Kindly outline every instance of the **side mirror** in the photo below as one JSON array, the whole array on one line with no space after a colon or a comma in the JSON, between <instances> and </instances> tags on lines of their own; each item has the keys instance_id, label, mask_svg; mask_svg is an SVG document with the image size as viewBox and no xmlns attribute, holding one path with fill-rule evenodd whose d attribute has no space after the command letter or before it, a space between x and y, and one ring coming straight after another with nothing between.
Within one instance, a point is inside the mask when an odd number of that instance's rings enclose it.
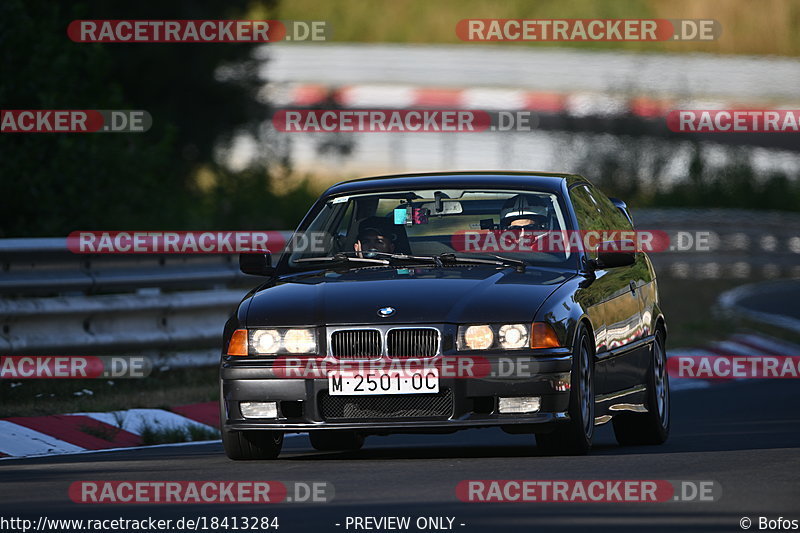
<instances>
[{"instance_id":1,"label":"side mirror","mask_svg":"<svg viewBox=\"0 0 800 533\"><path fill-rule=\"evenodd\" d=\"M274 272L274 268L271 263L271 255L268 251L267 253L241 253L239 256L239 266L241 271L246 274L261 276L271 276Z\"/></svg>"},{"instance_id":2,"label":"side mirror","mask_svg":"<svg viewBox=\"0 0 800 533\"><path fill-rule=\"evenodd\" d=\"M635 252L600 252L596 261L596 266L600 268L613 268L633 265L635 262Z\"/></svg>"},{"instance_id":3,"label":"side mirror","mask_svg":"<svg viewBox=\"0 0 800 533\"><path fill-rule=\"evenodd\" d=\"M636 258L636 253L635 242L628 240L620 241L606 241L601 243L598 247L598 255L597 259L591 261L593 268L616 268L635 264Z\"/></svg>"}]
</instances>

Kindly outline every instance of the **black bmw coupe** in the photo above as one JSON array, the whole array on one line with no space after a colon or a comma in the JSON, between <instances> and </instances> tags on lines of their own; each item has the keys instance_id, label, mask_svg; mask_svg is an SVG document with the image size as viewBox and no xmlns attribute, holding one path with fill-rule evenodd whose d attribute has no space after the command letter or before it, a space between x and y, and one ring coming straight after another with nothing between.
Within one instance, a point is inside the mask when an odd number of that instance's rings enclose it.
<instances>
[{"instance_id":1,"label":"black bmw coupe","mask_svg":"<svg viewBox=\"0 0 800 533\"><path fill-rule=\"evenodd\" d=\"M308 432L313 446L320 450L354 450L362 446L366 436L417 432L450 432L464 428L499 427L510 433L535 434L538 448L546 454L584 454L591 448L595 427L611 421L619 444L662 444L669 436L670 403L665 346L667 327L660 306L654 269L645 251L647 236L635 231L625 203L606 196L581 175L496 172L457 172L376 177L343 182L330 188L315 203L278 259L267 253L240 254L240 267L245 273L264 277L262 285L248 293L225 326L220 371L220 407L224 449L230 459L266 459L278 457L285 432Z\"/></svg>"}]
</instances>

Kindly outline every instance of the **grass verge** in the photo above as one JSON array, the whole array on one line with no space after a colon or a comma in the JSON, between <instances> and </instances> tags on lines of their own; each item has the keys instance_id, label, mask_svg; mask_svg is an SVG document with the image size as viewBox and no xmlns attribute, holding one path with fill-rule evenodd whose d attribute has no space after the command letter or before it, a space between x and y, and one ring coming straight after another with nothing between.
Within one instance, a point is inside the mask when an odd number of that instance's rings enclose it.
<instances>
[{"instance_id":1,"label":"grass verge","mask_svg":"<svg viewBox=\"0 0 800 533\"><path fill-rule=\"evenodd\" d=\"M728 290L743 284L743 280L726 279L718 280L683 280L663 276L658 278L659 294L668 329L667 342L667 349L683 347L701 346L715 340L722 340L734 333L737 329L737 325L731 321L713 314L712 310L720 294Z\"/></svg>"},{"instance_id":2,"label":"grass verge","mask_svg":"<svg viewBox=\"0 0 800 533\"><path fill-rule=\"evenodd\" d=\"M722 35L713 41L655 42L621 41L601 42L503 42L502 45L537 47L573 47L655 52L743 54L800 56L800 32L795 31L800 23L800 8L795 0L761 0L755 10L752 0L626 0L598 2L593 0L574 0L567 2L560 0L508 0L501 2L482 0L398 0L391 2L368 2L361 0L340 0L336 2L320 2L316 0L295 0L276 4L273 10L264 9L261 4L255 4L248 15L254 18L277 18L287 20L324 20L329 24L334 42L463 44L454 31L460 19L488 18L501 19L603 18L624 19L652 18L715 19L722 27Z\"/></svg>"},{"instance_id":3,"label":"grass verge","mask_svg":"<svg viewBox=\"0 0 800 533\"><path fill-rule=\"evenodd\" d=\"M166 428L158 428L146 422L141 431L142 445L152 445L174 443L213 440L220 438L219 431L198 425L188 424L182 427L178 427L174 426Z\"/></svg>"},{"instance_id":4,"label":"grass verge","mask_svg":"<svg viewBox=\"0 0 800 533\"><path fill-rule=\"evenodd\" d=\"M78 380L54 379L0 380L0 418L15 416L34 416L98 411L105 412L137 408L166 408L177 405L214 401L218 400L218 367L185 368L163 371L156 370L145 379L126 379L106 380L88 379Z\"/></svg>"}]
</instances>

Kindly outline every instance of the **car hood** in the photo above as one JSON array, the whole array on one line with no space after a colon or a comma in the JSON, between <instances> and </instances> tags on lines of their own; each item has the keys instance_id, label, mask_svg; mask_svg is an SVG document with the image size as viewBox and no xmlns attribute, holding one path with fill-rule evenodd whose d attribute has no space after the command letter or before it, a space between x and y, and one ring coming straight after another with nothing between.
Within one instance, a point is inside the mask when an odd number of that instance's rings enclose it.
<instances>
[{"instance_id":1,"label":"car hood","mask_svg":"<svg viewBox=\"0 0 800 533\"><path fill-rule=\"evenodd\" d=\"M286 277L253 293L250 298L246 321L248 327L267 326L414 323L454 323L520 321L532 321L540 305L562 284L575 273L567 271L529 268L523 273L510 268L456 266L452 267L371 268L305 273ZM378 310L385 307L394 307L394 314L385 318L378 315Z\"/></svg>"}]
</instances>

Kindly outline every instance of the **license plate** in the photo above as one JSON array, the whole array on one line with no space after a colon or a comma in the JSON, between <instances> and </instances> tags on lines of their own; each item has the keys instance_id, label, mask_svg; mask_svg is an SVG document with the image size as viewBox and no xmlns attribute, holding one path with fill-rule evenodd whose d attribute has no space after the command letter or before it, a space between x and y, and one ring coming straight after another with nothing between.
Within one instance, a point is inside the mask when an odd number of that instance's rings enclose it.
<instances>
[{"instance_id":1,"label":"license plate","mask_svg":"<svg viewBox=\"0 0 800 533\"><path fill-rule=\"evenodd\" d=\"M435 368L422 371L416 371L400 373L381 373L377 372L351 373L332 372L328 374L329 395L382 395L439 393L439 371Z\"/></svg>"}]
</instances>

